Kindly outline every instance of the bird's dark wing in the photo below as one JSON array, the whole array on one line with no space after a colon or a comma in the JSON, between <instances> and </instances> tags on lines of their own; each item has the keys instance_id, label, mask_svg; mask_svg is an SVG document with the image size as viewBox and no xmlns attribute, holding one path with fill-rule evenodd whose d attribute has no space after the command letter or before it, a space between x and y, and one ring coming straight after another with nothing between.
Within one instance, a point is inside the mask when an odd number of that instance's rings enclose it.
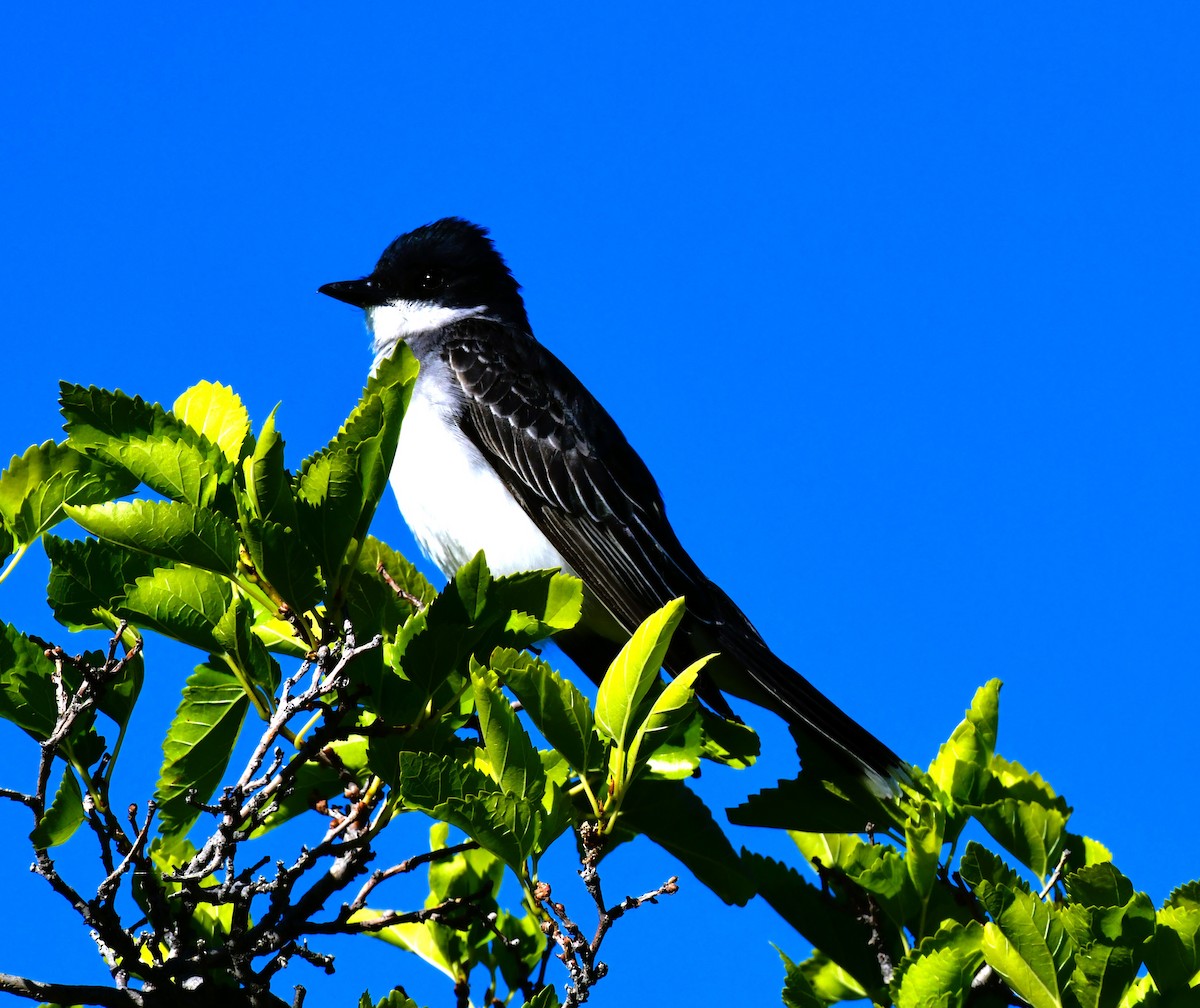
<instances>
[{"instance_id":1,"label":"bird's dark wing","mask_svg":"<svg viewBox=\"0 0 1200 1008\"><path fill-rule=\"evenodd\" d=\"M466 436L484 455L531 518L628 635L650 613L673 598L686 594L691 612L702 619L706 579L680 545L668 523L659 490L647 468L606 411L560 361L528 335L478 317L458 324L443 353L466 396L466 408L460 422Z\"/></svg>"},{"instance_id":2,"label":"bird's dark wing","mask_svg":"<svg viewBox=\"0 0 1200 1008\"><path fill-rule=\"evenodd\" d=\"M902 763L892 752L773 654L738 607L700 571L674 535L653 477L607 412L557 358L525 333L477 316L456 325L442 353L466 396L460 425L531 519L583 581L589 595L609 613L627 637L651 613L675 597L686 597L686 614L665 665L674 675L702 655L717 651L723 656L710 666L716 686L776 711L793 725L821 739L849 765L886 780ZM727 711L714 689L705 698Z\"/></svg>"}]
</instances>

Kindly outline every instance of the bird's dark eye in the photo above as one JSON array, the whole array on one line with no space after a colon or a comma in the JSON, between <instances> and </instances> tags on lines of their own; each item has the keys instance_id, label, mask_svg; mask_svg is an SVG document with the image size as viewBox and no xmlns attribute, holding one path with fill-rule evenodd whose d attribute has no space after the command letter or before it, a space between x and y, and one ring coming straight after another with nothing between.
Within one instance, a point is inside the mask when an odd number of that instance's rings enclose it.
<instances>
[{"instance_id":1,"label":"bird's dark eye","mask_svg":"<svg viewBox=\"0 0 1200 1008\"><path fill-rule=\"evenodd\" d=\"M428 271L419 275L417 284L418 288L422 293L431 294L439 292L443 286L443 278L441 273L437 271Z\"/></svg>"}]
</instances>

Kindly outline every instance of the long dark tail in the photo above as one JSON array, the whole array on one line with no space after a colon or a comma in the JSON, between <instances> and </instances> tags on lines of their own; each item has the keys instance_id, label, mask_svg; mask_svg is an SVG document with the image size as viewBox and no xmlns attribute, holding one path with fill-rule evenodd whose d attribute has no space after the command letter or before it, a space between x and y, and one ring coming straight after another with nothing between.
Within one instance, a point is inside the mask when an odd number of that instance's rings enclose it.
<instances>
[{"instance_id":1,"label":"long dark tail","mask_svg":"<svg viewBox=\"0 0 1200 1008\"><path fill-rule=\"evenodd\" d=\"M799 673L773 653L756 633L749 635L727 626L717 634L720 651L728 660L722 663L715 681L722 689L773 710L781 716L806 740L815 744L838 765L850 773L858 772L864 777L871 790L881 797L897 795L900 784L910 781L908 766L895 752L831 701ZM731 671L736 679L732 683L727 680Z\"/></svg>"},{"instance_id":2,"label":"long dark tail","mask_svg":"<svg viewBox=\"0 0 1200 1008\"><path fill-rule=\"evenodd\" d=\"M776 713L788 723L803 742L818 748L832 763L850 776L861 776L873 792L882 797L898 795L900 785L911 780L907 764L886 745L850 717L793 668L777 657L733 602L710 581L696 595L697 606L690 606L664 663L673 676L704 655L718 653L705 669L705 682L699 690L700 699L722 717L734 716L720 691L740 697ZM612 640L581 625L556 637L556 643L591 680L599 683L620 646Z\"/></svg>"},{"instance_id":3,"label":"long dark tail","mask_svg":"<svg viewBox=\"0 0 1200 1008\"><path fill-rule=\"evenodd\" d=\"M803 749L813 745L836 766L851 775L860 774L873 792L882 797L897 795L901 784L911 781L909 767L896 753L838 707L796 670L775 655L735 603L713 582L705 582L688 600L688 612L666 661L669 672L676 674L697 658L716 651L719 655L705 668L711 683L721 690L773 711L790 724Z\"/></svg>"}]
</instances>

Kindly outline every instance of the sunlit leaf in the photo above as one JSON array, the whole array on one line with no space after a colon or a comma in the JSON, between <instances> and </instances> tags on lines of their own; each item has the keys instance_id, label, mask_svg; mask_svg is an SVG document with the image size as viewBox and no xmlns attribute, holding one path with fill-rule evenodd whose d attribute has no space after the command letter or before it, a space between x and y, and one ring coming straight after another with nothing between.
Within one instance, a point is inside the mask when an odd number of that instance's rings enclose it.
<instances>
[{"instance_id":1,"label":"sunlit leaf","mask_svg":"<svg viewBox=\"0 0 1200 1008\"><path fill-rule=\"evenodd\" d=\"M278 406L268 415L255 442L253 450L242 462L243 478L251 516L263 521L272 521L287 527L295 527L297 520L291 477L284 465L285 442L276 429L274 421Z\"/></svg>"},{"instance_id":2,"label":"sunlit leaf","mask_svg":"<svg viewBox=\"0 0 1200 1008\"><path fill-rule=\"evenodd\" d=\"M929 766L928 773L933 782L954 801L963 804L972 804L981 801L983 789L990 776L990 768L997 735L999 680L993 679L977 691L964 720L954 731L949 740L941 746L937 756Z\"/></svg>"},{"instance_id":3,"label":"sunlit leaf","mask_svg":"<svg viewBox=\"0 0 1200 1008\"><path fill-rule=\"evenodd\" d=\"M967 1004L972 990L972 982L984 962L981 950L982 928L976 921L965 925L955 923L944 926L907 953L898 965L891 986L894 1008L960 1008Z\"/></svg>"},{"instance_id":4,"label":"sunlit leaf","mask_svg":"<svg viewBox=\"0 0 1200 1008\"><path fill-rule=\"evenodd\" d=\"M220 650L213 632L231 602L233 589L228 581L212 573L191 566L155 570L150 576L140 577L128 590L121 611L136 624L160 632L206 651Z\"/></svg>"},{"instance_id":5,"label":"sunlit leaf","mask_svg":"<svg viewBox=\"0 0 1200 1008\"><path fill-rule=\"evenodd\" d=\"M709 655L692 664L669 682L653 700L645 717L636 728L630 747L631 759L646 759L658 745L669 741L696 709L694 686L700 672L713 656ZM696 737L695 754L698 760L700 748L700 738Z\"/></svg>"},{"instance_id":6,"label":"sunlit leaf","mask_svg":"<svg viewBox=\"0 0 1200 1008\"><path fill-rule=\"evenodd\" d=\"M368 768L366 739L361 736L352 736L348 739L332 742L323 747L320 757L304 762L296 772L292 789L277 800L261 826L256 829L253 836L260 836L297 816L312 809L317 802L330 799L344 791L348 777L363 785L372 777Z\"/></svg>"},{"instance_id":7,"label":"sunlit leaf","mask_svg":"<svg viewBox=\"0 0 1200 1008\"><path fill-rule=\"evenodd\" d=\"M1079 1008L1115 1008L1122 1003L1127 989L1136 977L1139 963L1130 947L1120 945L1114 946L1098 943L1078 952L1074 960L1075 966L1068 981L1068 989L1078 1002Z\"/></svg>"},{"instance_id":8,"label":"sunlit leaf","mask_svg":"<svg viewBox=\"0 0 1200 1008\"><path fill-rule=\"evenodd\" d=\"M66 506L67 515L88 532L128 549L149 554L164 560L184 563L207 570L228 575L236 573L239 542L236 527L217 511L197 508L187 503L134 500L85 506Z\"/></svg>"},{"instance_id":9,"label":"sunlit leaf","mask_svg":"<svg viewBox=\"0 0 1200 1008\"><path fill-rule=\"evenodd\" d=\"M684 601L677 598L646 618L612 663L598 690L595 713L596 725L602 735L621 749L627 748L638 723L638 710L650 689L650 685L659 672L673 633L682 619L684 612Z\"/></svg>"},{"instance_id":10,"label":"sunlit leaf","mask_svg":"<svg viewBox=\"0 0 1200 1008\"><path fill-rule=\"evenodd\" d=\"M785 1008L826 1008L827 1002L817 994L804 970L781 951L779 953L785 968L785 980L782 992L782 1000Z\"/></svg>"},{"instance_id":11,"label":"sunlit leaf","mask_svg":"<svg viewBox=\"0 0 1200 1008\"><path fill-rule=\"evenodd\" d=\"M394 640L398 629L414 612L413 598L427 606L438 593L408 560L374 537L368 536L364 542L356 563L356 576L348 583L346 597L347 614L361 640L380 632L387 640ZM379 570L380 566L405 594L398 594Z\"/></svg>"},{"instance_id":12,"label":"sunlit leaf","mask_svg":"<svg viewBox=\"0 0 1200 1008\"><path fill-rule=\"evenodd\" d=\"M172 408L175 417L219 448L230 463L236 463L240 457L242 446L251 427L247 409L233 390L218 383L201 381L178 397Z\"/></svg>"},{"instance_id":13,"label":"sunlit leaf","mask_svg":"<svg viewBox=\"0 0 1200 1008\"><path fill-rule=\"evenodd\" d=\"M1040 878L1045 879L1056 864L1063 848L1066 822L1066 815L1056 809L1033 803L1009 798L970 810L992 837Z\"/></svg>"},{"instance_id":14,"label":"sunlit leaf","mask_svg":"<svg viewBox=\"0 0 1200 1008\"><path fill-rule=\"evenodd\" d=\"M354 457L346 450L322 454L303 470L297 485L298 513L301 527L320 564L323 576L328 583L334 583L344 561L365 501L364 490Z\"/></svg>"},{"instance_id":15,"label":"sunlit leaf","mask_svg":"<svg viewBox=\"0 0 1200 1008\"><path fill-rule=\"evenodd\" d=\"M591 709L583 695L573 683L564 679L546 663L516 649L498 648L491 654L490 665L518 698L534 724L554 749L561 753L576 773L583 774L599 766L599 743L595 735Z\"/></svg>"},{"instance_id":16,"label":"sunlit leaf","mask_svg":"<svg viewBox=\"0 0 1200 1008\"><path fill-rule=\"evenodd\" d=\"M1029 893L1029 885L994 853L973 840L967 846L960 863L959 872L961 878L972 890L982 906L995 918L1013 901L1016 892Z\"/></svg>"},{"instance_id":17,"label":"sunlit leaf","mask_svg":"<svg viewBox=\"0 0 1200 1008\"><path fill-rule=\"evenodd\" d=\"M1019 893L996 921L985 923L981 947L986 960L1004 979L1014 991L1034 1008L1058 1008L1062 1003L1059 971L1072 962L1066 934L1060 924L1055 921L1052 908L1032 894Z\"/></svg>"},{"instance_id":18,"label":"sunlit leaf","mask_svg":"<svg viewBox=\"0 0 1200 1008\"><path fill-rule=\"evenodd\" d=\"M516 716L515 711L496 685L496 676L473 662L471 677L485 753L492 768L494 778L505 792L526 798L532 802L540 801L546 785L541 760Z\"/></svg>"},{"instance_id":19,"label":"sunlit leaf","mask_svg":"<svg viewBox=\"0 0 1200 1008\"><path fill-rule=\"evenodd\" d=\"M129 474L100 460L88 457L68 445L48 441L31 447L21 456L13 458L8 467L0 476L0 518L18 543L30 543L64 517L64 505L102 502L124 495L133 489L135 482Z\"/></svg>"}]
</instances>

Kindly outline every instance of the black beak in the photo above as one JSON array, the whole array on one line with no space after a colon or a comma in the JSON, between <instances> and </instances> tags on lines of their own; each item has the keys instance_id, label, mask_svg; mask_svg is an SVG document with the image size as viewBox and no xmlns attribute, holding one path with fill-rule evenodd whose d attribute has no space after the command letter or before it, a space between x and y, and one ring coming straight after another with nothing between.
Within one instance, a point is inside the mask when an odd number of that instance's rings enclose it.
<instances>
[{"instance_id":1,"label":"black beak","mask_svg":"<svg viewBox=\"0 0 1200 1008\"><path fill-rule=\"evenodd\" d=\"M318 292L354 306L365 309L383 303L379 293L369 277L355 280L341 281L329 283L318 288Z\"/></svg>"}]
</instances>

